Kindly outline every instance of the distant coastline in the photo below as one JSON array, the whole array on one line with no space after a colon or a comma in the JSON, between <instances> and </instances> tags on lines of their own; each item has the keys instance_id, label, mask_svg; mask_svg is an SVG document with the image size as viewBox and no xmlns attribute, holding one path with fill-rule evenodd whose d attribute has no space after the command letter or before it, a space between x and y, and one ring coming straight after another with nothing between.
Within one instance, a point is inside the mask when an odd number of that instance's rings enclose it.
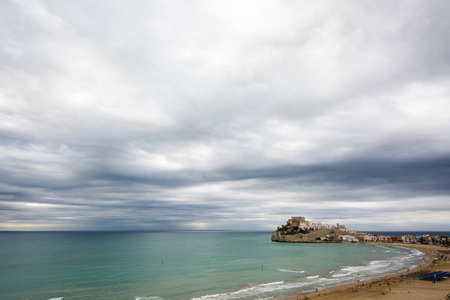
<instances>
[{"instance_id":1,"label":"distant coastline","mask_svg":"<svg viewBox=\"0 0 450 300\"><path fill-rule=\"evenodd\" d=\"M450 244L450 240L448 232L442 231L428 233L419 231L407 232L409 231L390 231L368 232L366 233L355 230L350 230L344 225L340 224L332 225L307 221L305 217L292 217L283 225L273 232L271 238L272 242L293 243L340 243L344 242L351 243L371 242L394 243L439 245L448 247Z\"/></svg>"}]
</instances>

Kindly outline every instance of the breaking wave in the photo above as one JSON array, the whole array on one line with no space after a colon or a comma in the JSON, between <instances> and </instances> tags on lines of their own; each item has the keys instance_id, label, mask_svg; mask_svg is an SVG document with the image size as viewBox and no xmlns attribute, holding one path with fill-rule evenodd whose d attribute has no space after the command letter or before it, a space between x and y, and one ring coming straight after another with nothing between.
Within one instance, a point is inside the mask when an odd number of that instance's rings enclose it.
<instances>
[{"instance_id":1,"label":"breaking wave","mask_svg":"<svg viewBox=\"0 0 450 300\"><path fill-rule=\"evenodd\" d=\"M305 271L288 270L286 270L288 269L277 269L277 271L291 273L305 273Z\"/></svg>"},{"instance_id":2,"label":"breaking wave","mask_svg":"<svg viewBox=\"0 0 450 300\"><path fill-rule=\"evenodd\" d=\"M344 284L352 282L356 280L365 280L398 272L414 267L423 259L424 253L414 249L408 249L407 255L387 258L386 260L373 260L361 265L355 266L344 266L339 269L323 274L319 274L305 277L301 276L292 281L279 281L253 285L236 291L203 296L191 299L233 300L231 299L270 299L275 298L281 294L286 294L300 292L306 292L323 289L338 284ZM275 271L301 274L306 272L302 270L277 269ZM395 248L390 247L392 252L396 252Z\"/></svg>"}]
</instances>

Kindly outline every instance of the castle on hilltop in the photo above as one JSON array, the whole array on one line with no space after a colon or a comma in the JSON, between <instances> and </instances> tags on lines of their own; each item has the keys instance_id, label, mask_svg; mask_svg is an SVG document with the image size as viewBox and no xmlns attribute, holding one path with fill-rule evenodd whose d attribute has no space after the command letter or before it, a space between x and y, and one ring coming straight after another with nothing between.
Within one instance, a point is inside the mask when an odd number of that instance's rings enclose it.
<instances>
[{"instance_id":1,"label":"castle on hilltop","mask_svg":"<svg viewBox=\"0 0 450 300\"><path fill-rule=\"evenodd\" d=\"M420 236L415 236L411 234L407 234L400 236L373 235L369 233L364 233L354 230L347 229L345 225L335 224L337 225L331 225L306 221L305 217L291 217L286 224L279 227L273 233L271 239L274 242L303 243L338 243L345 242L349 243L362 242L400 243L415 243L443 245L450 246L450 239L446 236L431 236L427 234Z\"/></svg>"},{"instance_id":2,"label":"castle on hilltop","mask_svg":"<svg viewBox=\"0 0 450 300\"><path fill-rule=\"evenodd\" d=\"M271 240L274 242L288 242L309 243L332 242L338 243L341 242L355 242L364 241L366 234L358 231L347 229L345 225L341 225L338 223L335 225L331 225L306 221L305 217L293 217L287 221L286 225L277 228L277 231L273 232Z\"/></svg>"}]
</instances>

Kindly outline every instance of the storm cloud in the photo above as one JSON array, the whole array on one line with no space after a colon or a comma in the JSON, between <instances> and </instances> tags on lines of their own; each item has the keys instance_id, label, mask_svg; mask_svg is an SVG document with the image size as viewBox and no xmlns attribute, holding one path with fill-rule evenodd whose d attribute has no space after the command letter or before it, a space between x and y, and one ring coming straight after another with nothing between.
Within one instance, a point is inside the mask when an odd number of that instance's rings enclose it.
<instances>
[{"instance_id":1,"label":"storm cloud","mask_svg":"<svg viewBox=\"0 0 450 300\"><path fill-rule=\"evenodd\" d=\"M364 230L450 230L450 4L446 1L347 1L343 3L320 1L38 1L17 0L0 2L0 230L99 230L228 229L272 230L292 216L304 216L313 221L345 223L349 228Z\"/></svg>"}]
</instances>

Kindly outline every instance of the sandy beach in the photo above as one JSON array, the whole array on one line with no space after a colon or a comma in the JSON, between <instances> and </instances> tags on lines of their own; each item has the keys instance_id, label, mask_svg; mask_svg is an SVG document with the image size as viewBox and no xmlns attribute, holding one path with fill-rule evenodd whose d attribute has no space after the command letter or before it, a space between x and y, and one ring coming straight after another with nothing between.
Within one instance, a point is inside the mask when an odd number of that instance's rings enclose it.
<instances>
[{"instance_id":1,"label":"sandy beach","mask_svg":"<svg viewBox=\"0 0 450 300\"><path fill-rule=\"evenodd\" d=\"M440 246L416 244L388 243L390 244L373 242L369 244L377 244L385 246L396 246L416 249L430 253L430 259L420 267L406 272L391 275L362 282L332 287L304 294L300 294L287 297L279 298L285 300L298 300L309 299L314 299L318 298L323 299L384 299L388 300L401 299L423 299L444 300L447 295L450 294L450 279L442 280L436 283L415 279L405 279L401 280L402 276L408 277L421 272L432 271L450 271L450 261L439 262L435 263L435 259L441 254L437 251L447 251L450 249Z\"/></svg>"}]
</instances>

